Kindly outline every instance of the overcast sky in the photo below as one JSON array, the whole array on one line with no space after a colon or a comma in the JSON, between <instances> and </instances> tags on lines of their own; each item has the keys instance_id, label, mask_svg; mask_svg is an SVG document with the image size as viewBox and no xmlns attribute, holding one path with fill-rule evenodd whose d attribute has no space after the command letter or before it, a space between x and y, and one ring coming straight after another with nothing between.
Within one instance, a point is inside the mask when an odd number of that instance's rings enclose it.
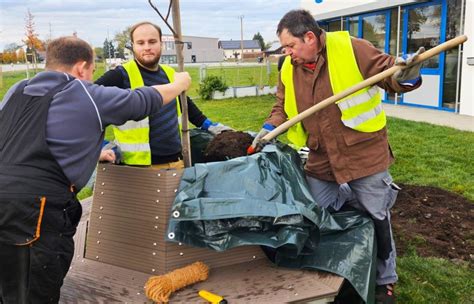
<instances>
[{"instance_id":1,"label":"overcast sky","mask_svg":"<svg viewBox=\"0 0 474 304\"><path fill-rule=\"evenodd\" d=\"M78 36L95 46L102 46L108 34L111 40L116 33L137 22L148 20L156 23L163 28L164 33L170 33L154 10L153 11L147 0L122 1L100 0L43 0L39 1L11 0L0 0L0 52L7 45L11 43L21 44L25 31L25 16L29 8L34 17L36 31L41 39L53 38L77 32ZM240 20L239 16L243 15L243 23L244 39L251 39L255 33L260 32L267 43L277 39L275 32L279 20L287 11L300 7L301 1L297 0L207 0L203 1L191 0L180 0L182 31L183 35L210 37L218 38L222 40L240 40ZM169 0L154 0L153 2L165 15Z\"/></svg>"}]
</instances>

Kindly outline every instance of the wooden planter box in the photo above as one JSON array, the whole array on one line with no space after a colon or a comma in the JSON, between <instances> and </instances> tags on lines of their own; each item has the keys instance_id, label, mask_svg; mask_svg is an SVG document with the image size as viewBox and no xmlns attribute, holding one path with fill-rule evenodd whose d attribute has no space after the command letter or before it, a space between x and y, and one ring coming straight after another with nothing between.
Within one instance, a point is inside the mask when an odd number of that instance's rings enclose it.
<instances>
[{"instance_id":1,"label":"wooden planter box","mask_svg":"<svg viewBox=\"0 0 474 304\"><path fill-rule=\"evenodd\" d=\"M209 249L197 248L165 241L165 235L167 228L170 209L175 197L183 170L158 170L149 167L145 168L99 164L86 241L85 258L150 274L162 274L187 265L199 260L204 262L212 268L236 264L261 259L264 255L259 246L244 246L232 249L225 252L217 252Z\"/></svg>"}]
</instances>

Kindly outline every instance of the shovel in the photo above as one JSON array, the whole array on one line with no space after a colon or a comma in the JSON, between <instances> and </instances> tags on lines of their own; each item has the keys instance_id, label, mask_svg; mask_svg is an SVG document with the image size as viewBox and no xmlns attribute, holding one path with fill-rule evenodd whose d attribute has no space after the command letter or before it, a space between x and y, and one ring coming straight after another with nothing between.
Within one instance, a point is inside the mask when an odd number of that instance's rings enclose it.
<instances>
[{"instance_id":1,"label":"shovel","mask_svg":"<svg viewBox=\"0 0 474 304\"><path fill-rule=\"evenodd\" d=\"M285 122L261 138L260 143L265 144L282 133L283 133L292 126L320 110L366 87L369 87L394 74L398 71L406 68L410 66L426 60L442 52L457 46L467 41L467 35L461 35L445 42L418 55L415 61L406 66L395 65L390 68L367 79L353 86L330 97L311 107ZM254 147L250 146L247 150L248 155L252 154L256 152Z\"/></svg>"}]
</instances>

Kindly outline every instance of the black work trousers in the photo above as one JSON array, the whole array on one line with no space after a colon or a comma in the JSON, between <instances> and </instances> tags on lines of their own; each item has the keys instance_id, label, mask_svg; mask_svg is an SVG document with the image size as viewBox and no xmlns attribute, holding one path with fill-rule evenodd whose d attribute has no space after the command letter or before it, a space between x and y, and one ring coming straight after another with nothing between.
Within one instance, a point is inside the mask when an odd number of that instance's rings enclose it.
<instances>
[{"instance_id":1,"label":"black work trousers","mask_svg":"<svg viewBox=\"0 0 474 304\"><path fill-rule=\"evenodd\" d=\"M62 208L46 209L41 227L41 234L39 239L30 245L19 246L0 243L0 303L7 304L40 303L59 303L60 289L71 263L74 252L74 244L73 237L82 213L81 205L75 200L71 200Z\"/></svg>"}]
</instances>

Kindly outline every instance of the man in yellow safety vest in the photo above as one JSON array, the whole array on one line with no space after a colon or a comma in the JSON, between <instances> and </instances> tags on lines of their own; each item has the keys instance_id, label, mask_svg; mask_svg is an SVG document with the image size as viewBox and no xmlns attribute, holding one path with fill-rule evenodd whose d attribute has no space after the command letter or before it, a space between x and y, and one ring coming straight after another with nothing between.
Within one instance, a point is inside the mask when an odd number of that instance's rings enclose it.
<instances>
[{"instance_id":1,"label":"man in yellow safety vest","mask_svg":"<svg viewBox=\"0 0 474 304\"><path fill-rule=\"evenodd\" d=\"M395 261L396 255L390 221L390 209L394 203L399 189L390 176L388 169L394 159L387 139L386 118L381 103L381 94L375 85L361 90L334 104L323 109L304 119L289 129L287 135L292 144L297 147L308 146L309 154L305 167L308 182L315 200L321 207L338 210L344 205L349 205L367 212L373 218L378 247L376 285L376 301L383 303L394 303L393 286L397 279ZM260 150L262 146L260 139L277 126L323 100L397 64L410 63L423 49L412 55L397 59L380 51L366 40L350 37L348 32L326 32L321 29L310 13L304 10L295 10L287 13L280 21L277 30L277 34L287 55L281 70L277 92L277 101L263 127L253 142L254 149ZM405 69L391 77L376 84L388 92L406 92L421 86L420 63Z\"/></svg>"},{"instance_id":2,"label":"man in yellow safety vest","mask_svg":"<svg viewBox=\"0 0 474 304\"><path fill-rule=\"evenodd\" d=\"M178 96L175 101L161 108L159 112L141 121L130 121L123 125L114 128L115 139L122 152L122 162L129 165L152 165L159 168L183 168L181 149L180 127L181 123L181 101ZM145 86L170 83L174 81L174 69L169 66L159 63L161 55L161 47L162 33L160 27L150 22L141 22L131 26L130 37L133 49L134 59L114 69L107 72L100 78L95 83L100 85L134 89ZM206 117L192 101L188 98L189 119L191 123L215 135L223 131L232 129L222 124L213 122Z\"/></svg>"}]
</instances>

